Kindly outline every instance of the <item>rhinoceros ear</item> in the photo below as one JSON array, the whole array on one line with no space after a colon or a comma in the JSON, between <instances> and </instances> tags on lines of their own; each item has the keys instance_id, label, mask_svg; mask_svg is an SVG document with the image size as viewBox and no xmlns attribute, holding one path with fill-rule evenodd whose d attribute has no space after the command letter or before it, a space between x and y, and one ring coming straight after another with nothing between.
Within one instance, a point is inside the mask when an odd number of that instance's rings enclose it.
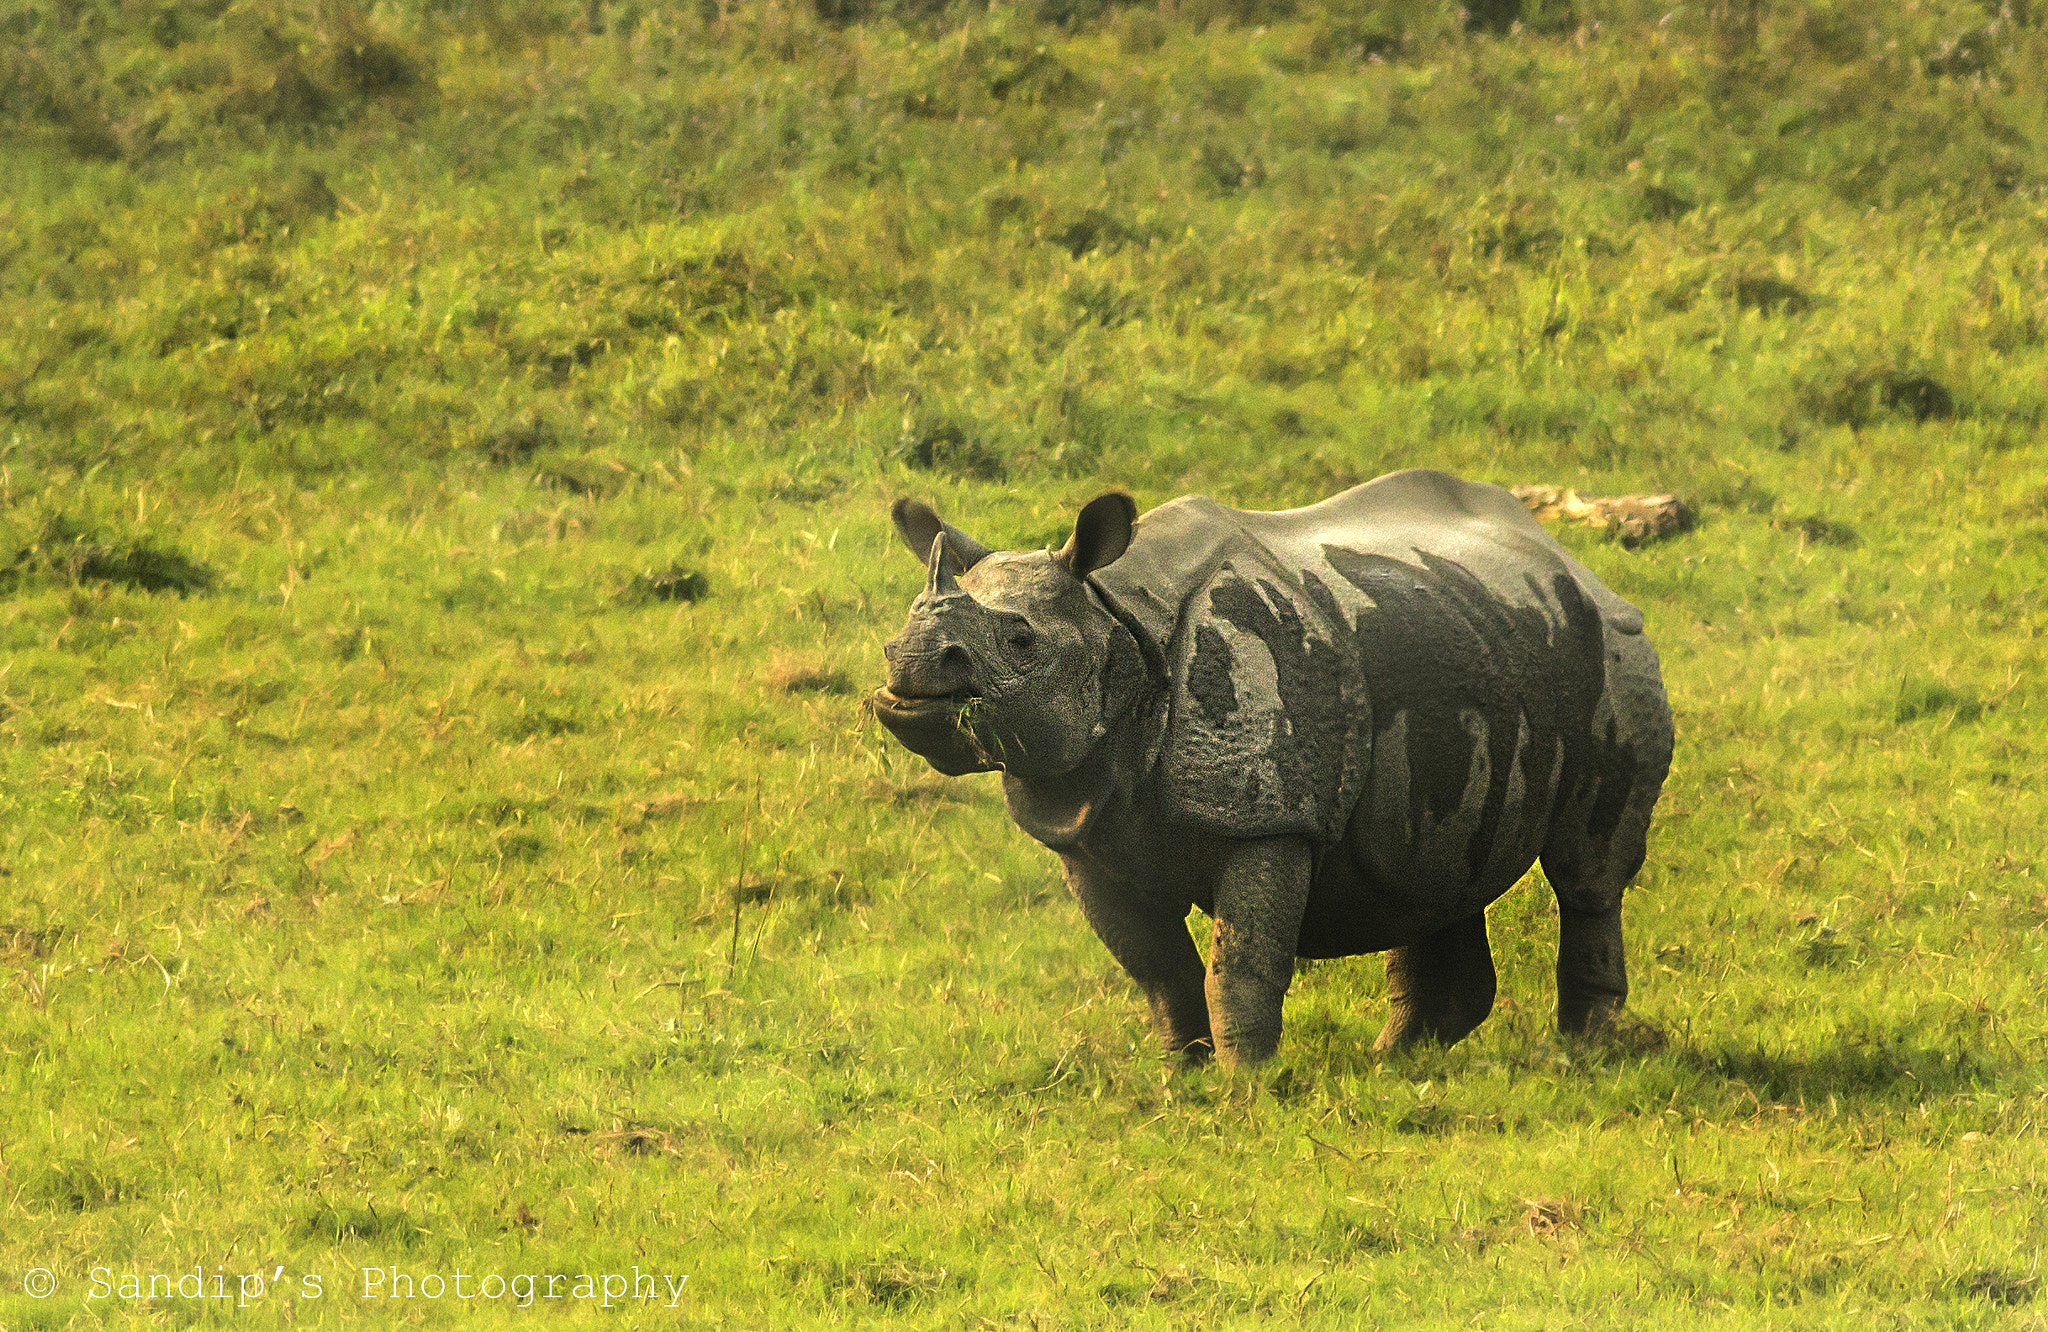
<instances>
[{"instance_id":1,"label":"rhinoceros ear","mask_svg":"<svg viewBox=\"0 0 2048 1332\"><path fill-rule=\"evenodd\" d=\"M1130 543L1137 514L1135 502L1126 493L1110 492L1097 497L1086 505L1079 516L1072 537L1057 556L1077 578L1108 565L1123 555Z\"/></svg>"},{"instance_id":2,"label":"rhinoceros ear","mask_svg":"<svg viewBox=\"0 0 2048 1332\"><path fill-rule=\"evenodd\" d=\"M992 552L990 548L983 545L952 526L944 523L930 506L908 497L898 499L892 507L891 514L894 525L903 541L921 561L927 561L934 541L943 531L956 573L964 573Z\"/></svg>"}]
</instances>

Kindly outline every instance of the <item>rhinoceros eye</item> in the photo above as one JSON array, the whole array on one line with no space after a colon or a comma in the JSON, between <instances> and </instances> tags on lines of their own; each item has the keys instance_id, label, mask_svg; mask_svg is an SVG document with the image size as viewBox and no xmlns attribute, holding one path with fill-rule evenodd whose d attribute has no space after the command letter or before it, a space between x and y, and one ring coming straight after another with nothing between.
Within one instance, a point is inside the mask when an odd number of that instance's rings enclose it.
<instances>
[{"instance_id":1,"label":"rhinoceros eye","mask_svg":"<svg viewBox=\"0 0 2048 1332\"><path fill-rule=\"evenodd\" d=\"M1027 653L1034 648L1037 640L1037 633L1028 624L1021 622L1012 626L1007 635L1006 641L1009 648L1017 653Z\"/></svg>"}]
</instances>

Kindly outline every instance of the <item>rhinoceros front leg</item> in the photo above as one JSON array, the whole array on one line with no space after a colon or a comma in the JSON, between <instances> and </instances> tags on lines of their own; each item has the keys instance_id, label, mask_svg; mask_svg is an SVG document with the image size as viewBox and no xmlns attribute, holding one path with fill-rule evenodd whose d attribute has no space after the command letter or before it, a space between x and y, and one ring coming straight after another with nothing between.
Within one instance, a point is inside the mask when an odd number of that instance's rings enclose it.
<instances>
[{"instance_id":1,"label":"rhinoceros front leg","mask_svg":"<svg viewBox=\"0 0 2048 1332\"><path fill-rule=\"evenodd\" d=\"M1212 942L1206 987L1216 1053L1229 1065L1255 1065L1274 1055L1281 1034L1283 1002L1293 975L1295 952L1311 881L1312 861L1308 845L1296 838L1272 838L1233 844L1226 854L1214 901Z\"/></svg>"},{"instance_id":2,"label":"rhinoceros front leg","mask_svg":"<svg viewBox=\"0 0 2048 1332\"><path fill-rule=\"evenodd\" d=\"M1066 864L1068 881L1093 930L1147 997L1153 1025L1169 1053L1182 1054L1191 1064L1205 1061L1212 1052L1209 1011L1205 996L1203 964L1186 926L1187 906L1133 895L1128 885L1071 858Z\"/></svg>"}]
</instances>

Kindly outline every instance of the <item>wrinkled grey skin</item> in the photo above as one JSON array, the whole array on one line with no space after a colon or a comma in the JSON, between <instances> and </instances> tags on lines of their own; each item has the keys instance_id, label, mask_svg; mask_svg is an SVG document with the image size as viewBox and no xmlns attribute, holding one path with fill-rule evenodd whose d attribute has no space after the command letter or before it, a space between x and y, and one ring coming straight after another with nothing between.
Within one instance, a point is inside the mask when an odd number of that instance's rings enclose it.
<instances>
[{"instance_id":1,"label":"wrinkled grey skin","mask_svg":"<svg viewBox=\"0 0 2048 1332\"><path fill-rule=\"evenodd\" d=\"M897 501L894 522L929 570L904 630L887 645L888 685L873 696L875 715L907 746L949 776L998 769L1014 821L1058 855L1088 921L1147 996L1169 1050L1251 1065L1274 1053L1295 960L1387 951L1392 1011L1377 1048L1462 1039L1490 1013L1496 989L1483 912L1540 857L1559 903L1558 1024L1568 1034L1611 1027L1627 996L1620 914L1623 890L1644 862L1646 832L1672 753L1671 717L1642 617L1553 541L1506 491L1422 469L1391 474L1304 509L1256 514L1185 496L1138 518L1128 496L1107 494L1087 504L1062 552L993 553L912 500ZM1206 970L1184 924L1191 904L1215 922Z\"/></svg>"}]
</instances>

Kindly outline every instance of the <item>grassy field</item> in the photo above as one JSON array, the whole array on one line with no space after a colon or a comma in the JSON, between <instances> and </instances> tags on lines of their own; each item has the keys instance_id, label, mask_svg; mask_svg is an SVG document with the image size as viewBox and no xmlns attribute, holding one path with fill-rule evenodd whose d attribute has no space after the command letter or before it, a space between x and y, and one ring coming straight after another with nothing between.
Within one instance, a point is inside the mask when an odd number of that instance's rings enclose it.
<instances>
[{"instance_id":1,"label":"grassy field","mask_svg":"<svg viewBox=\"0 0 2048 1332\"><path fill-rule=\"evenodd\" d=\"M2035 5L1477 0L970 5L496 0L14 0L0 9L0 1327L395 1325L1078 1327L2044 1327L2048 1232L2048 811L2048 32ZM887 502L915 493L998 547L1055 545L1100 489L1282 507L1408 464L1603 493L1676 491L1702 515L1695 533L1633 551L1580 529L1559 536L1649 617L1680 726L1679 755L1627 915L1635 1009L1664 1039L1585 1047L1550 1032L1553 900L1526 883L1491 912L1504 999L1459 1047L1376 1059L1385 983L1378 958L1321 963L1298 978L1279 1058L1255 1077L1176 1070L1152 1052L1136 996L987 779L938 779L858 710L923 573L888 531ZM610 1274L689 1277L675 1299L612 1296Z\"/></svg>"}]
</instances>

